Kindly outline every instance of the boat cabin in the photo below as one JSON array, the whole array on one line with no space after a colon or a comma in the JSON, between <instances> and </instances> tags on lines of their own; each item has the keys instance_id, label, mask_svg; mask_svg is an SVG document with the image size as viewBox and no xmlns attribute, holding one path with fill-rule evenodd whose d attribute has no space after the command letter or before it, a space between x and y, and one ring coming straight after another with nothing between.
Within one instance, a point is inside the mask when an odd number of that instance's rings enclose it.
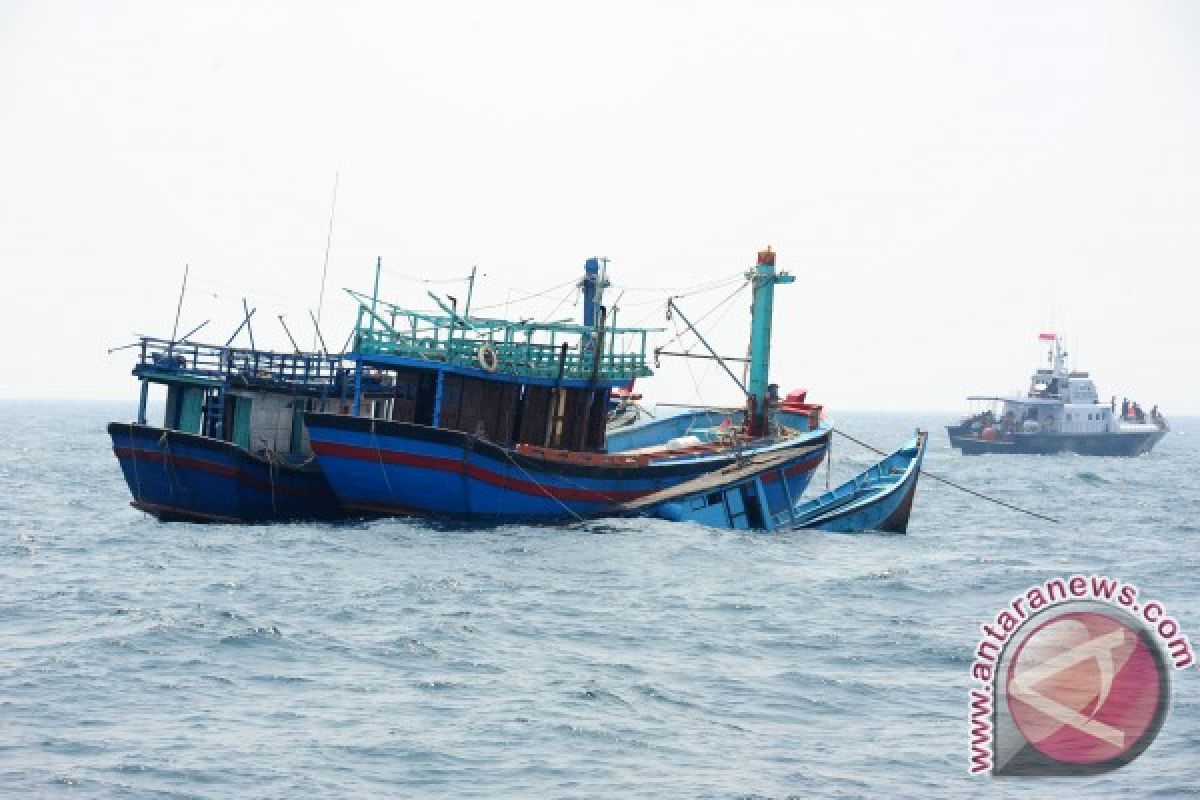
<instances>
[{"instance_id":1,"label":"boat cabin","mask_svg":"<svg viewBox=\"0 0 1200 800\"><path fill-rule=\"evenodd\" d=\"M657 329L606 327L602 307L597 325L468 317L445 307L442 314L410 310L351 292L360 301L354 347L348 358L354 362L355 413L364 416L460 431L506 446L524 445L578 451L604 451L610 393L652 373L646 358L646 336ZM384 397L368 398L361 390L369 378L390 388Z\"/></svg>"},{"instance_id":2,"label":"boat cabin","mask_svg":"<svg viewBox=\"0 0 1200 800\"><path fill-rule=\"evenodd\" d=\"M347 414L351 407L349 372L339 356L310 353L286 353L141 337L139 359L132 372L142 383L137 424L146 425L151 388L162 387L163 428L227 441L253 452L303 456L310 452L308 436L302 420L305 410ZM381 383L371 386L368 380L366 395L373 397L385 391Z\"/></svg>"}]
</instances>

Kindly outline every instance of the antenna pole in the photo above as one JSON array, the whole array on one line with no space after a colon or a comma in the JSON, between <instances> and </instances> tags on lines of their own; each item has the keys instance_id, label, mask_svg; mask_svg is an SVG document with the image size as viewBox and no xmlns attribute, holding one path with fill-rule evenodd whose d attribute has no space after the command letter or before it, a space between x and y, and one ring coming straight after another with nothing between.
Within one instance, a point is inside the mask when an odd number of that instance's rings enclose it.
<instances>
[{"instance_id":1,"label":"antenna pole","mask_svg":"<svg viewBox=\"0 0 1200 800\"><path fill-rule=\"evenodd\" d=\"M470 309L476 276L477 267L473 265L468 281L468 291L463 316L464 320L469 318Z\"/></svg>"},{"instance_id":2,"label":"antenna pole","mask_svg":"<svg viewBox=\"0 0 1200 800\"><path fill-rule=\"evenodd\" d=\"M257 309L251 309L239 325L234 331L225 344L225 347L229 347L240 332L242 328L248 324L249 318L253 316Z\"/></svg>"},{"instance_id":3,"label":"antenna pole","mask_svg":"<svg viewBox=\"0 0 1200 800\"><path fill-rule=\"evenodd\" d=\"M374 327L374 321L378 300L381 266L381 255L377 259L371 308L372 319L370 323L370 330L373 331Z\"/></svg>"},{"instance_id":4,"label":"antenna pole","mask_svg":"<svg viewBox=\"0 0 1200 800\"><path fill-rule=\"evenodd\" d=\"M332 199L327 238L321 282L318 309L314 321L317 331L316 338L320 339L319 327L323 306L327 273L336 206L337 192L340 174L335 171L335 180Z\"/></svg>"},{"instance_id":5,"label":"antenna pole","mask_svg":"<svg viewBox=\"0 0 1200 800\"><path fill-rule=\"evenodd\" d=\"M315 331L315 335L321 346L323 352L327 355L330 354L320 329L318 319L313 314L312 310L310 308L308 312L313 322Z\"/></svg>"},{"instance_id":6,"label":"antenna pole","mask_svg":"<svg viewBox=\"0 0 1200 800\"><path fill-rule=\"evenodd\" d=\"M185 270L178 302L177 307L177 311L173 328L171 340L171 344L168 349L168 353L172 349L175 342L179 322L181 313L182 305L184 299L190 266L185 263Z\"/></svg>"},{"instance_id":7,"label":"antenna pole","mask_svg":"<svg viewBox=\"0 0 1200 800\"><path fill-rule=\"evenodd\" d=\"M281 314L277 316L289 339L294 348L295 354L299 355L301 351L286 324L284 320L284 316Z\"/></svg>"},{"instance_id":8,"label":"antenna pole","mask_svg":"<svg viewBox=\"0 0 1200 800\"><path fill-rule=\"evenodd\" d=\"M250 318L252 313L248 308L248 304L244 296L242 299L244 311L244 319L247 331L249 335L252 350L257 350L255 343Z\"/></svg>"},{"instance_id":9,"label":"antenna pole","mask_svg":"<svg viewBox=\"0 0 1200 800\"><path fill-rule=\"evenodd\" d=\"M185 333L181 340L186 342L189 338L191 336L198 332L199 330L208 325L211 320L206 320L187 333Z\"/></svg>"}]
</instances>

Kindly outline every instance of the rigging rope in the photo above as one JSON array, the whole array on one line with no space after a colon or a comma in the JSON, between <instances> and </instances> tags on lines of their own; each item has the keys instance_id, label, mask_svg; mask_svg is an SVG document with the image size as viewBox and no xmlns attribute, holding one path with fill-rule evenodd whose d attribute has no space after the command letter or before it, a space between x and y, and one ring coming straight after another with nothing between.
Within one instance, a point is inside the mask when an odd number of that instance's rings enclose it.
<instances>
[{"instance_id":1,"label":"rigging rope","mask_svg":"<svg viewBox=\"0 0 1200 800\"><path fill-rule=\"evenodd\" d=\"M744 278L744 271L740 271L731 275L717 278L705 283L701 284L690 293L694 294L700 291L706 291L734 281ZM635 292L672 292L681 287L640 287L623 285L617 286L614 283L614 288L620 288L626 291ZM684 295L674 295L677 296L686 296Z\"/></svg>"},{"instance_id":2,"label":"rigging rope","mask_svg":"<svg viewBox=\"0 0 1200 800\"><path fill-rule=\"evenodd\" d=\"M473 310L484 310L507 306L525 301L542 297L565 287L569 285L573 286L577 284L577 280L573 279L562 283L558 284L542 291L532 293L513 299L507 300L504 302L492 303L474 307Z\"/></svg>"},{"instance_id":3,"label":"rigging rope","mask_svg":"<svg viewBox=\"0 0 1200 800\"><path fill-rule=\"evenodd\" d=\"M572 288L568 292L556 305L549 313L544 316L545 321L549 322L558 310L572 295L576 291L576 287L572 281Z\"/></svg>"},{"instance_id":4,"label":"rigging rope","mask_svg":"<svg viewBox=\"0 0 1200 800\"><path fill-rule=\"evenodd\" d=\"M696 331L699 325L708 317L725 304L730 302L749 285L749 281L743 280L741 284L732 292L695 320L690 329ZM687 331L684 331L671 339L659 345L659 349L667 346L678 340Z\"/></svg>"},{"instance_id":5,"label":"rigging rope","mask_svg":"<svg viewBox=\"0 0 1200 800\"><path fill-rule=\"evenodd\" d=\"M513 457L506 447L501 449L507 460L515 466L536 486L549 498L553 500L579 522L583 522L584 518L564 503L564 502L551 492L540 482L520 465Z\"/></svg>"},{"instance_id":6,"label":"rigging rope","mask_svg":"<svg viewBox=\"0 0 1200 800\"><path fill-rule=\"evenodd\" d=\"M921 474L934 480L943 483L966 493L1015 511L1057 524L1059 520L1006 502L986 495L958 484L943 477L930 472L922 468ZM834 427L833 432L877 454L886 456L890 454L874 447Z\"/></svg>"}]
</instances>

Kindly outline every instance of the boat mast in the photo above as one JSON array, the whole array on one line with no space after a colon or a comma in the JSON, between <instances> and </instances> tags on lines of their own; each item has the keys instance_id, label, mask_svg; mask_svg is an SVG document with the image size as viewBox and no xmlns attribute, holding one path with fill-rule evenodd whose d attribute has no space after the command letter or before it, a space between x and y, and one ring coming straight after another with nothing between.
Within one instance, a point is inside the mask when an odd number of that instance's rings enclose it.
<instances>
[{"instance_id":1,"label":"boat mast","mask_svg":"<svg viewBox=\"0 0 1200 800\"><path fill-rule=\"evenodd\" d=\"M765 251L759 251L755 268L746 274L753 288L749 378L747 388L747 431L750 436L762 436L766 433L769 396L769 373L774 292L775 285L794 282L794 276L775 270L775 254L769 246Z\"/></svg>"},{"instance_id":2,"label":"boat mast","mask_svg":"<svg viewBox=\"0 0 1200 800\"><path fill-rule=\"evenodd\" d=\"M607 283L605 274L601 273L601 264L607 265L608 259L592 257L585 260L585 273L580 285L582 291L584 304L583 313L583 325L592 328L597 327L597 318L598 310L602 302L603 292ZM584 349L596 349L595 333L586 333L584 341Z\"/></svg>"},{"instance_id":3,"label":"boat mast","mask_svg":"<svg viewBox=\"0 0 1200 800\"><path fill-rule=\"evenodd\" d=\"M1063 351L1061 345L1062 337L1056 335L1054 345L1054 363L1053 367L1055 375L1066 372L1065 358L1067 354Z\"/></svg>"}]
</instances>

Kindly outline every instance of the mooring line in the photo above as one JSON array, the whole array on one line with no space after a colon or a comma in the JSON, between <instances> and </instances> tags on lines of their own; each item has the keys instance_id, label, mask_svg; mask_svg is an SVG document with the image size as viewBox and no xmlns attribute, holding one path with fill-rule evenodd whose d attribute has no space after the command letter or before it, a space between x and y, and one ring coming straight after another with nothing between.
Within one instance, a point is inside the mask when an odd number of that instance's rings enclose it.
<instances>
[{"instance_id":1,"label":"mooring line","mask_svg":"<svg viewBox=\"0 0 1200 800\"><path fill-rule=\"evenodd\" d=\"M963 486L936 474L929 472L922 467L921 474L971 495L1021 513L1054 523L1059 524L1060 520L1014 505ZM879 455L887 456L889 453L872 446L834 427L833 432Z\"/></svg>"}]
</instances>

